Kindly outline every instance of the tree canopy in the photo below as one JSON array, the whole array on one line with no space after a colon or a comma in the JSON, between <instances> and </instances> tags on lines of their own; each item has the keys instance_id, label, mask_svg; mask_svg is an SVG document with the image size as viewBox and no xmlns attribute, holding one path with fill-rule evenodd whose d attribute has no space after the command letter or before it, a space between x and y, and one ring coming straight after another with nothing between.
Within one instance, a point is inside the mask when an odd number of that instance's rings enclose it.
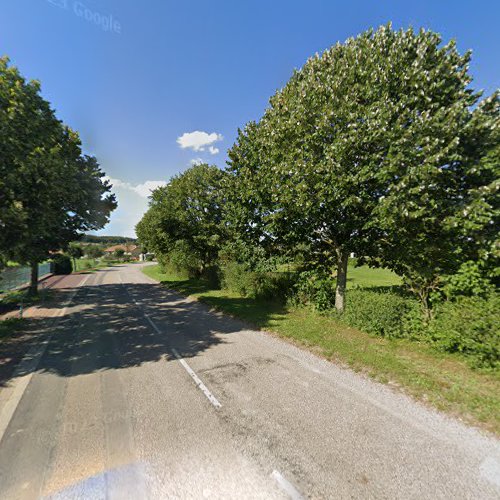
<instances>
[{"instance_id":1,"label":"tree canopy","mask_svg":"<svg viewBox=\"0 0 500 500\"><path fill-rule=\"evenodd\" d=\"M51 252L63 249L82 232L102 228L108 221L110 212L116 208L116 200L96 159L83 153L78 134L58 120L48 102L40 95L40 85L37 81L26 82L16 67L10 66L7 58L1 58L0 63L0 252L3 258L31 264L35 269L36 263L50 256Z\"/></svg>"},{"instance_id":2,"label":"tree canopy","mask_svg":"<svg viewBox=\"0 0 500 500\"><path fill-rule=\"evenodd\" d=\"M456 261L453 256L459 241L448 223L463 212L465 202L480 190L485 177L478 174L484 153L491 146L498 122L498 98L496 94L475 107L481 95L471 90L468 69L470 54L460 55L453 41L443 46L440 35L429 31L395 30L385 25L376 31L370 30L309 59L271 99L269 107L257 124L251 123L242 131L230 153L230 169L237 185L240 213L248 215L247 228L262 228L262 232L273 236L289 248L301 243L309 244L318 265L334 268L337 278L337 309L343 310L348 254L354 252L375 264L382 264L395 270L415 283L417 275L427 286L442 273L452 270Z\"/></svg>"},{"instance_id":3,"label":"tree canopy","mask_svg":"<svg viewBox=\"0 0 500 500\"><path fill-rule=\"evenodd\" d=\"M137 227L139 238L161 256L177 251L194 252L199 259L214 262L218 252L235 259L266 260L268 256L300 256L302 265L336 277L335 304L339 313L344 310L349 254L354 253L360 263L386 267L403 276L410 289L419 297L425 314L430 315L432 291L443 286L449 274L471 272L470 260L477 263L476 273L486 269L490 276L499 266L499 92L485 98L471 88L470 53L460 54L454 41L444 44L440 35L428 30L395 30L389 25L365 32L310 58L271 99L261 119L240 129L224 172L204 166L192 168L153 193L150 209ZM234 252L225 252L229 244Z\"/></svg>"},{"instance_id":4,"label":"tree canopy","mask_svg":"<svg viewBox=\"0 0 500 500\"><path fill-rule=\"evenodd\" d=\"M224 173L216 167L205 164L197 164L181 174L173 177L168 184L155 190L152 195L149 210L135 228L140 241L148 250L158 254L166 255L171 252L182 247L191 254L191 258L197 263L193 265L201 272L215 262L221 242L222 227L221 184Z\"/></svg>"}]
</instances>

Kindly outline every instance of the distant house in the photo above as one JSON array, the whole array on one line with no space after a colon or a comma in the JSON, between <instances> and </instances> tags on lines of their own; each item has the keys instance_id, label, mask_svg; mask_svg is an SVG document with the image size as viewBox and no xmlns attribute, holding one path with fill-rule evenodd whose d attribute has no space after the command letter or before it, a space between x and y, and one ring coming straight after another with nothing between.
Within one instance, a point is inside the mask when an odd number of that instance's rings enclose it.
<instances>
[{"instance_id":1,"label":"distant house","mask_svg":"<svg viewBox=\"0 0 500 500\"><path fill-rule=\"evenodd\" d=\"M138 259L141 253L141 249L137 245L133 244L118 244L107 248L104 250L105 254L110 255L114 253L118 250L123 250L124 255L133 257Z\"/></svg>"}]
</instances>

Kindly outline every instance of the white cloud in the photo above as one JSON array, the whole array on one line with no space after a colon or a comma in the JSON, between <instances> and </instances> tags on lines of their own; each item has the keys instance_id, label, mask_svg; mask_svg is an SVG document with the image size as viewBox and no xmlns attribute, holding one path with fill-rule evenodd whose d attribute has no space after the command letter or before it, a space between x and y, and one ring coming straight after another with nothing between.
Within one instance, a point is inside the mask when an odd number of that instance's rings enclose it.
<instances>
[{"instance_id":1,"label":"white cloud","mask_svg":"<svg viewBox=\"0 0 500 500\"><path fill-rule=\"evenodd\" d=\"M158 187L166 185L166 181L157 181L149 180L139 184L134 184L120 179L116 179L107 177L106 179L113 185L112 192L116 194L118 203L118 208L111 214L110 223L102 230L97 234L106 235L115 235L135 237L135 226L141 219L148 208L148 198L153 190Z\"/></svg>"},{"instance_id":2,"label":"white cloud","mask_svg":"<svg viewBox=\"0 0 500 500\"><path fill-rule=\"evenodd\" d=\"M134 185L130 183L117 179L107 177L106 179L113 185L113 188L120 188L129 190L133 191L143 198L146 198L150 196L152 191L159 187L164 186L168 183L164 181L156 181L150 180L145 182L141 184Z\"/></svg>"},{"instance_id":3,"label":"white cloud","mask_svg":"<svg viewBox=\"0 0 500 500\"><path fill-rule=\"evenodd\" d=\"M204 163L203 159L198 157L190 160L190 164L194 166L195 165L199 164Z\"/></svg>"},{"instance_id":4,"label":"white cloud","mask_svg":"<svg viewBox=\"0 0 500 500\"><path fill-rule=\"evenodd\" d=\"M209 146L209 152L213 155L217 154L219 153L219 149L218 148L213 146Z\"/></svg>"},{"instance_id":5,"label":"white cloud","mask_svg":"<svg viewBox=\"0 0 500 500\"><path fill-rule=\"evenodd\" d=\"M152 191L167 184L165 181L146 181L145 183L136 185L134 189L139 195L146 198L150 196Z\"/></svg>"},{"instance_id":6,"label":"white cloud","mask_svg":"<svg viewBox=\"0 0 500 500\"><path fill-rule=\"evenodd\" d=\"M177 142L182 149L190 148L195 151L205 151L206 147L210 146L209 150L213 154L212 150L219 150L211 146L216 142L223 140L223 136L215 132L211 133L210 134L202 131L194 131L192 132L187 132L183 134L177 138Z\"/></svg>"}]
</instances>

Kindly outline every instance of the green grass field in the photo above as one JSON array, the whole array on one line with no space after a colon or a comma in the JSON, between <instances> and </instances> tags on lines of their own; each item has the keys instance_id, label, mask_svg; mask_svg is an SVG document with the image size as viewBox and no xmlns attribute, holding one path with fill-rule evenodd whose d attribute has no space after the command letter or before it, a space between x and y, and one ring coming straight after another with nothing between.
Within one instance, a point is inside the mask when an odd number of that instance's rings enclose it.
<instances>
[{"instance_id":1,"label":"green grass field","mask_svg":"<svg viewBox=\"0 0 500 500\"><path fill-rule=\"evenodd\" d=\"M278 303L251 299L223 290L212 290L205 281L190 279L183 279L171 274L162 273L159 266L144 267L144 273L185 295L190 295L220 310L238 317L260 328L274 333L325 358L348 366L381 382L389 384L425 403L462 418L468 422L482 427L500 435L500 375L473 370L459 356L438 352L427 345L401 339L394 340L371 336L358 330L341 325L332 318L304 308L290 308ZM388 271L363 267L351 270L349 286L387 286L399 283L399 278Z\"/></svg>"},{"instance_id":2,"label":"green grass field","mask_svg":"<svg viewBox=\"0 0 500 500\"><path fill-rule=\"evenodd\" d=\"M355 287L389 286L399 285L402 283L402 279L397 275L391 271L386 269L375 269L365 266L355 267L349 264L347 283L348 288Z\"/></svg>"}]
</instances>

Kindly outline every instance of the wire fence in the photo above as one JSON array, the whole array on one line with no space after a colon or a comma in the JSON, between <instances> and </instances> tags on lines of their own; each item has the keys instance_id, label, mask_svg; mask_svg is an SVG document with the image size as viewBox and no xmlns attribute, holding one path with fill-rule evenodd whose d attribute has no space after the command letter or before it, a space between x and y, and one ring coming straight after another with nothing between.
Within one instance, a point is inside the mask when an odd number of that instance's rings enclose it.
<instances>
[{"instance_id":1,"label":"wire fence","mask_svg":"<svg viewBox=\"0 0 500 500\"><path fill-rule=\"evenodd\" d=\"M31 269L29 266L18 266L14 267L9 267L0 272L0 292L5 292L17 289L27 285L30 283ZM44 276L53 272L53 263L49 262L38 264L39 279Z\"/></svg>"}]
</instances>

